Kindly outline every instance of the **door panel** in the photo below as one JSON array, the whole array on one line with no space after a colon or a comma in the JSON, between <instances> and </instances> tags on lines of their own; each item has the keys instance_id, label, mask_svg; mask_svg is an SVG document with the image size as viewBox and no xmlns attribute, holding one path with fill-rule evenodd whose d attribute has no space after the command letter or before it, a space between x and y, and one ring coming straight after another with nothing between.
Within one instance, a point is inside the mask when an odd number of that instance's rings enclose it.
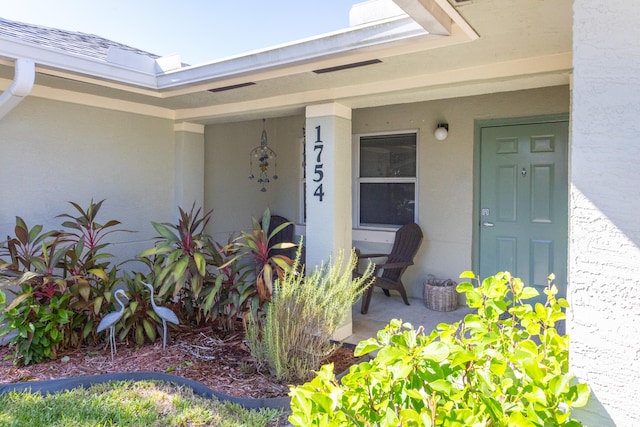
<instances>
[{"instance_id":1,"label":"door panel","mask_svg":"<svg viewBox=\"0 0 640 427\"><path fill-rule=\"evenodd\" d=\"M531 218L532 222L541 223L551 223L553 219L552 205L553 199L554 169L554 165L532 165L531 171L532 175L531 180L532 185L531 190Z\"/></svg>"},{"instance_id":2,"label":"door panel","mask_svg":"<svg viewBox=\"0 0 640 427\"><path fill-rule=\"evenodd\" d=\"M536 286L540 292L546 286L548 275L554 272L561 296L565 296L568 228L568 187L567 166L568 122L548 123L486 127L481 128L480 158L480 273L483 278L501 271L508 271L524 280L527 285Z\"/></svg>"},{"instance_id":3,"label":"door panel","mask_svg":"<svg viewBox=\"0 0 640 427\"><path fill-rule=\"evenodd\" d=\"M517 202L518 196L516 165L506 165L497 167L497 188L496 199L498 220L504 222L513 222L517 221Z\"/></svg>"}]
</instances>

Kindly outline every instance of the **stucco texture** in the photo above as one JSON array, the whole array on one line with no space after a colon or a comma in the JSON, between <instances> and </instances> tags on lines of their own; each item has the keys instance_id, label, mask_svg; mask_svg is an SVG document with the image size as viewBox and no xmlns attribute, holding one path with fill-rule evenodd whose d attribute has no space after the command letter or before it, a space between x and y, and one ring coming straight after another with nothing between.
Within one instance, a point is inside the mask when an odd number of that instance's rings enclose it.
<instances>
[{"instance_id":1,"label":"stucco texture","mask_svg":"<svg viewBox=\"0 0 640 427\"><path fill-rule=\"evenodd\" d=\"M213 209L213 219L210 225L210 230L217 242L224 243L231 236L237 235L240 231L251 229L251 218L260 219L265 209L269 207L273 214L281 215L296 223L301 223L300 213L301 156L303 132L305 121L303 115L265 120L265 127L270 147L277 152L277 162L272 162L272 168L277 171L278 178L266 186L267 192L261 192L257 179L248 180L249 172L250 150L259 145L263 126L262 120L214 125L210 125L205 128L205 165L204 180L205 206L207 210ZM255 158L252 163L254 176L258 168Z\"/></svg>"},{"instance_id":2,"label":"stucco texture","mask_svg":"<svg viewBox=\"0 0 640 427\"><path fill-rule=\"evenodd\" d=\"M569 110L569 89L565 86L452 99L357 110L353 114L353 134L417 129L419 133L419 182L418 223L422 227L425 237L414 266L407 270L405 284L410 294L421 299L424 281L429 273L441 278L457 279L461 272L473 269L474 199L475 158L475 120L518 117L565 113ZM449 137L443 141L437 141L433 135L437 123L449 123Z\"/></svg>"},{"instance_id":3,"label":"stucco texture","mask_svg":"<svg viewBox=\"0 0 640 427\"><path fill-rule=\"evenodd\" d=\"M31 97L21 103L0 122L2 154L0 160L0 236L14 235L15 216L21 216L30 227L42 223L45 229L59 229L62 222L56 215L77 212L67 201L73 201L86 208L91 200L98 201L106 198L98 217L99 222L116 219L122 222L122 228L137 231L133 233L111 235L109 240L117 245L109 251L117 255L117 261L131 257L152 243L150 239L155 233L149 221L172 221L175 215L174 198L174 135L172 121Z\"/></svg>"},{"instance_id":4,"label":"stucco texture","mask_svg":"<svg viewBox=\"0 0 640 427\"><path fill-rule=\"evenodd\" d=\"M640 320L640 234L638 188L640 173L637 162L640 157L640 124L638 117L640 110L640 82L637 71L640 67L640 46L637 42L640 35L637 19L640 14L640 3L617 0L607 2L585 0L574 3L574 65L572 111L571 202L569 263L571 308L568 327L571 338L571 365L576 374L591 386L593 399L582 415L589 425L629 427L640 425L640 407L637 402L640 392L640 341L637 330Z\"/></svg>"}]
</instances>

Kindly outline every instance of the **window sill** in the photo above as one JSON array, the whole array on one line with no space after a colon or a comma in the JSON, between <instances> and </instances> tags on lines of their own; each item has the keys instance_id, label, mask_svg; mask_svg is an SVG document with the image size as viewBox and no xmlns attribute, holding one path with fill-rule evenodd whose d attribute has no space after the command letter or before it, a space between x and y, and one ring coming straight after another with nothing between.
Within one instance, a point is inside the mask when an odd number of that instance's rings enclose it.
<instances>
[{"instance_id":1,"label":"window sill","mask_svg":"<svg viewBox=\"0 0 640 427\"><path fill-rule=\"evenodd\" d=\"M360 228L358 229L352 229L352 240L357 241L379 243L393 243L395 238L395 230L382 230L364 229ZM302 224L295 224L295 235L306 235L306 225Z\"/></svg>"}]
</instances>

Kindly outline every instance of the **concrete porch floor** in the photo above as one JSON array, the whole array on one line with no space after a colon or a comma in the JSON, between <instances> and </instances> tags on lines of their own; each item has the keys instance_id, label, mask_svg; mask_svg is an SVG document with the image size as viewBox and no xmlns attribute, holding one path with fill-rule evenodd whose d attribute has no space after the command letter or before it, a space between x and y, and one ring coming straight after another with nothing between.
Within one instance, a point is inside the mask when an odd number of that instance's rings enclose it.
<instances>
[{"instance_id":1,"label":"concrete porch floor","mask_svg":"<svg viewBox=\"0 0 640 427\"><path fill-rule=\"evenodd\" d=\"M355 344L363 340L376 336L378 330L383 329L391 319L397 318L410 323L416 328L421 325L428 331L434 330L438 323L453 323L462 319L467 314L473 311L465 305L459 306L456 310L448 312L440 312L431 310L426 307L422 299L414 298L409 298L410 306L405 305L400 296L392 291L390 297L385 296L382 292L374 292L367 315L360 313L361 305L360 300L352 309L352 335L346 338L345 342Z\"/></svg>"}]
</instances>

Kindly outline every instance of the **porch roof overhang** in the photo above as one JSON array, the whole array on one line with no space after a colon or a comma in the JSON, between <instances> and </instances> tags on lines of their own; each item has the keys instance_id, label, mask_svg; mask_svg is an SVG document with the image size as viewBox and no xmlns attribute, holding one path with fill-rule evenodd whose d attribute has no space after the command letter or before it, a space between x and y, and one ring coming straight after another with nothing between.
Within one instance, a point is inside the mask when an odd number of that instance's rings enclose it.
<instances>
[{"instance_id":1,"label":"porch roof overhang","mask_svg":"<svg viewBox=\"0 0 640 427\"><path fill-rule=\"evenodd\" d=\"M401 9L399 14L332 33L204 64L167 70L162 67L162 58L152 61L141 60L135 68L5 37L0 53L0 86L16 58L32 59L37 64L38 84L32 95L128 110L202 124L299 113L306 105L334 101L356 108L518 89L567 84L571 68L570 29L560 36L567 46L521 44L521 52L512 49L489 53L495 22L488 21L497 0L487 0L470 5L468 19L446 0L393 0ZM552 5L553 0L544 0L538 7L554 10L558 16L570 18L570 8ZM541 29L537 16L544 13L531 14L531 9L519 8L513 12L536 17L527 27ZM487 32L485 43L467 20L476 20ZM314 71L333 68L343 71L319 74ZM551 21L552 32L557 32L560 21ZM350 64L374 64L351 69ZM507 32L512 31L512 25L505 25Z\"/></svg>"}]
</instances>

